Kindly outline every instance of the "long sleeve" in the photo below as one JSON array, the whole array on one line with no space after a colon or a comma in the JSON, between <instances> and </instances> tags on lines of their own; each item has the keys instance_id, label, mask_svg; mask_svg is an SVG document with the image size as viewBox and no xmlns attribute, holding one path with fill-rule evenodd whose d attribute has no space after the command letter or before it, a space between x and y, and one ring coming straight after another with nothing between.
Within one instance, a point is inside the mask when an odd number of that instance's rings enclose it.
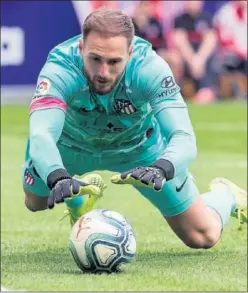
<instances>
[{"instance_id":1,"label":"long sleeve","mask_svg":"<svg viewBox=\"0 0 248 293\"><path fill-rule=\"evenodd\" d=\"M56 144L61 134L64 125L65 113L61 109L57 108L52 108L48 109L44 109L33 112L30 117L30 155L34 165L39 175L47 185L47 176L53 171L60 168L64 168L62 160L58 149Z\"/></svg>"},{"instance_id":2,"label":"long sleeve","mask_svg":"<svg viewBox=\"0 0 248 293\"><path fill-rule=\"evenodd\" d=\"M168 142L166 149L161 159L165 159L171 162L175 169L175 176L180 173L184 170L188 168L189 164L196 158L197 154L197 149L195 136L188 113L187 108L179 108L175 107L169 108L164 108L156 114L156 118L160 126L161 131L166 138Z\"/></svg>"},{"instance_id":3,"label":"long sleeve","mask_svg":"<svg viewBox=\"0 0 248 293\"><path fill-rule=\"evenodd\" d=\"M187 106L180 92L180 88L177 84L169 65L159 56L155 52L151 51L147 53L146 58L141 67L136 79L136 87L142 94L142 100L148 102L160 126L162 134L166 139L168 143L165 151L159 161L155 162L154 166L161 167L165 171L168 181L184 170L188 168L189 164L195 159L197 152L196 141L194 133L188 113Z\"/></svg>"}]
</instances>

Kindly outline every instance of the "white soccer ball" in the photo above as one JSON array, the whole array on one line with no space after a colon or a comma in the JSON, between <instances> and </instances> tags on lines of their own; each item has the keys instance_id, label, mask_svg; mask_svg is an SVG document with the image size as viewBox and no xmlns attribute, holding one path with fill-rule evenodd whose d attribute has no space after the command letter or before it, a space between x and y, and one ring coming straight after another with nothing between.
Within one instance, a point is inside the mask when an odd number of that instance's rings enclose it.
<instances>
[{"instance_id":1,"label":"white soccer ball","mask_svg":"<svg viewBox=\"0 0 248 293\"><path fill-rule=\"evenodd\" d=\"M70 236L70 250L77 265L82 271L90 273L110 273L122 271L124 265L130 263L134 256L136 251L136 240L134 231L129 221L122 215L114 211L101 209L97 209L83 215L73 226Z\"/></svg>"}]
</instances>

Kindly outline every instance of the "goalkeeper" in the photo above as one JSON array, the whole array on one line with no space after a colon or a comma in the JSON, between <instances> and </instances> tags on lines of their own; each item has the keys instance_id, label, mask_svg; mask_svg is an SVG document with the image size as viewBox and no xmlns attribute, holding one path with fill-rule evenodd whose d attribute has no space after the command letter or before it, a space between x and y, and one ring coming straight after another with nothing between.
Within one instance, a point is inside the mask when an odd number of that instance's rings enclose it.
<instances>
[{"instance_id":1,"label":"goalkeeper","mask_svg":"<svg viewBox=\"0 0 248 293\"><path fill-rule=\"evenodd\" d=\"M134 36L134 28L131 19L119 10L101 9L89 15L84 22L82 35L76 36L55 47L49 54L47 60L38 77L37 88L30 105L30 133L27 145L25 165L23 172L23 182L25 194L25 204L29 210L36 211L53 208L56 203L66 202L72 223L93 206L94 201L102 195L105 186L100 176L88 173L97 170L109 170L119 173L110 180L116 184L131 184L160 211L174 232L187 246L195 248L210 248L217 243L231 215L239 218L239 223L247 221L246 207L247 201L247 193L226 179L218 178L211 182L210 191L200 196L199 192L191 175L188 170L190 163L196 158L197 152L196 141L186 106L168 64L152 50L151 44L140 38ZM73 175L85 175L79 179Z\"/></svg>"}]
</instances>

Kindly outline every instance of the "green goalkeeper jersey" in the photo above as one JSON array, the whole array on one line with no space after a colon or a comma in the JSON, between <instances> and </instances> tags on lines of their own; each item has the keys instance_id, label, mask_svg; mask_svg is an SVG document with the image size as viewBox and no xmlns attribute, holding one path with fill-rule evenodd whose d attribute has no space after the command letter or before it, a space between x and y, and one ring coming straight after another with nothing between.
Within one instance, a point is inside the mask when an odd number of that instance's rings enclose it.
<instances>
[{"instance_id":1,"label":"green goalkeeper jersey","mask_svg":"<svg viewBox=\"0 0 248 293\"><path fill-rule=\"evenodd\" d=\"M111 93L104 95L98 95L91 91L86 78L83 73L83 60L79 53L78 45L81 34L59 45L52 50L39 76L37 89L31 104L31 113L35 110L48 107L58 107L66 112L64 127L59 140L64 144L71 145L90 152L101 152L105 150L111 150L118 152L135 149L146 140L145 134L148 129L156 127L156 120L154 116L154 110L158 109L165 100L172 96L176 97L173 102L175 107L186 107L180 94L176 95L180 89L174 81L172 73L169 67L152 49L150 44L141 38L135 37L133 42L134 48L133 53L121 78Z\"/></svg>"},{"instance_id":2,"label":"green goalkeeper jersey","mask_svg":"<svg viewBox=\"0 0 248 293\"><path fill-rule=\"evenodd\" d=\"M92 91L84 74L84 66L83 59L79 53L79 41L83 35L79 35L55 47L49 54L46 62L39 75L36 91L30 105L30 136L27 152L31 151L31 157L40 176L45 182L48 174L58 168L64 168L59 150L60 146L68 146L70 150L74 150L97 157L115 156L120 157L130 155L130 159L141 157L140 151L144 152L143 157L148 157L151 150L156 153L156 144L164 151L163 158L170 160L174 165L177 173L187 166L194 152L195 138L189 118L186 105L180 93L180 89L174 79L172 71L166 62L152 50L151 44L140 38L134 36L133 45L133 52L120 79L113 90L108 95L97 95ZM165 144L160 142L167 140Z\"/></svg>"}]
</instances>

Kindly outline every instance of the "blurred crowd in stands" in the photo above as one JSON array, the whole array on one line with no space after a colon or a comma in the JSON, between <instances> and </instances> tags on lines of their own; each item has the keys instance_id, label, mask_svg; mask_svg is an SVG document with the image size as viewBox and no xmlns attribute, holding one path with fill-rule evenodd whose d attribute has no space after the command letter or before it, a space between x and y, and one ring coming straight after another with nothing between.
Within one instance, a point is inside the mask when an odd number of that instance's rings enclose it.
<instances>
[{"instance_id":1,"label":"blurred crowd in stands","mask_svg":"<svg viewBox=\"0 0 248 293\"><path fill-rule=\"evenodd\" d=\"M136 31L136 35L141 37L149 41L158 54L168 62L182 91L184 97L198 103L210 103L218 99L224 100L237 99L247 99L247 1L203 1L199 0L191 1L154 1L92 1L94 9L104 6L111 7L118 7L122 9L132 16Z\"/></svg>"}]
</instances>

